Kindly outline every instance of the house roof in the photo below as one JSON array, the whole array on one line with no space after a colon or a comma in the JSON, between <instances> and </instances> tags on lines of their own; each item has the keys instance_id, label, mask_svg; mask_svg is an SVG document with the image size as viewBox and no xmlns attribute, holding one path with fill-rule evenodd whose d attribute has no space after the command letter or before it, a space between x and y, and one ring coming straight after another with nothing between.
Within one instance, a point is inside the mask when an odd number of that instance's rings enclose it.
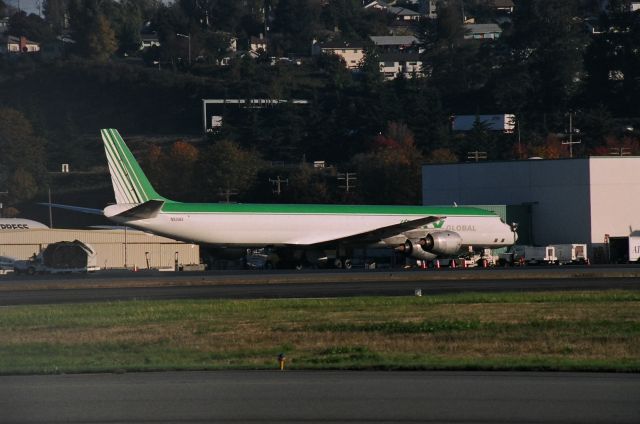
<instances>
[{"instance_id":1,"label":"house roof","mask_svg":"<svg viewBox=\"0 0 640 424\"><path fill-rule=\"evenodd\" d=\"M512 0L489 0L488 2L490 6L492 6L496 8L513 8L514 4Z\"/></svg>"},{"instance_id":2,"label":"house roof","mask_svg":"<svg viewBox=\"0 0 640 424\"><path fill-rule=\"evenodd\" d=\"M368 8L376 6L376 5L382 8L389 8L389 4L386 2L382 0L375 0L371 2L365 5L364 4L364 8Z\"/></svg>"},{"instance_id":3,"label":"house roof","mask_svg":"<svg viewBox=\"0 0 640 424\"><path fill-rule=\"evenodd\" d=\"M417 44L421 42L414 36L370 36L370 38L376 45L381 46L406 45Z\"/></svg>"},{"instance_id":4,"label":"house roof","mask_svg":"<svg viewBox=\"0 0 640 424\"><path fill-rule=\"evenodd\" d=\"M352 40L333 40L322 43L320 43L320 47L324 49L347 49L345 48L354 49L360 49L364 48L364 43L360 41Z\"/></svg>"},{"instance_id":5,"label":"house roof","mask_svg":"<svg viewBox=\"0 0 640 424\"><path fill-rule=\"evenodd\" d=\"M499 33L503 32L499 25L492 23L487 24L465 24L464 27L468 29L473 33Z\"/></svg>"},{"instance_id":6,"label":"house roof","mask_svg":"<svg viewBox=\"0 0 640 424\"><path fill-rule=\"evenodd\" d=\"M267 44L267 39L265 38L261 38L253 36L250 39L250 43L253 44Z\"/></svg>"},{"instance_id":7,"label":"house roof","mask_svg":"<svg viewBox=\"0 0 640 424\"><path fill-rule=\"evenodd\" d=\"M21 37L14 36L9 34L6 38L7 45L8 44L19 44L20 42ZM25 38L26 45L27 44L34 45L38 45L41 43L35 42Z\"/></svg>"},{"instance_id":8,"label":"house roof","mask_svg":"<svg viewBox=\"0 0 640 424\"><path fill-rule=\"evenodd\" d=\"M421 14L410 9L405 8L401 7L390 6L388 9L390 13L391 13L398 16L421 16Z\"/></svg>"}]
</instances>

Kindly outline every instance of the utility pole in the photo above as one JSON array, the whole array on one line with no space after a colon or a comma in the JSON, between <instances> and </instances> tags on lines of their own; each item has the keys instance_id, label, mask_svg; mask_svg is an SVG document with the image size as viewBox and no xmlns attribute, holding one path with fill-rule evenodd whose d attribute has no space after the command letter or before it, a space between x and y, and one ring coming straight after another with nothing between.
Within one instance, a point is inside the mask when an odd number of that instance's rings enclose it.
<instances>
[{"instance_id":1,"label":"utility pole","mask_svg":"<svg viewBox=\"0 0 640 424\"><path fill-rule=\"evenodd\" d=\"M3 203L1 201L0 204L0 218L4 217L3 211L4 207ZM8 191L2 191L1 193L0 191L0 195L8 195Z\"/></svg>"},{"instance_id":2,"label":"utility pole","mask_svg":"<svg viewBox=\"0 0 640 424\"><path fill-rule=\"evenodd\" d=\"M52 208L51 203L52 205L51 197L51 193L50 186L48 186L48 190L49 216L49 226L52 230L53 229L52 218Z\"/></svg>"},{"instance_id":3,"label":"utility pole","mask_svg":"<svg viewBox=\"0 0 640 424\"><path fill-rule=\"evenodd\" d=\"M278 175L276 179L269 179L269 182L273 184L276 188L273 191L273 193L279 196L280 195L282 191L281 189L282 183L288 185L288 179L284 180L279 177Z\"/></svg>"},{"instance_id":4,"label":"utility pole","mask_svg":"<svg viewBox=\"0 0 640 424\"><path fill-rule=\"evenodd\" d=\"M474 159L475 162L479 162L479 160L486 160L487 158L487 152L479 151L475 150L477 151L468 152L467 155L468 153L467 159Z\"/></svg>"},{"instance_id":5,"label":"utility pole","mask_svg":"<svg viewBox=\"0 0 640 424\"><path fill-rule=\"evenodd\" d=\"M351 173L347 172L345 173L339 173L337 174L337 178L340 182L341 180L345 181L345 185L340 185L339 188L342 188L346 190L346 192L350 192L351 190L355 188L355 185L350 182L353 181L357 180L356 173Z\"/></svg>"},{"instance_id":6,"label":"utility pole","mask_svg":"<svg viewBox=\"0 0 640 424\"><path fill-rule=\"evenodd\" d=\"M568 132L569 140L567 141L563 141L562 144L565 145L569 145L570 154L570 158L574 157L573 156L573 150L572 148L573 144L579 144L582 142L580 141L573 141L573 133L579 133L579 129L574 129L573 126L573 112L569 112L569 134Z\"/></svg>"},{"instance_id":7,"label":"utility pole","mask_svg":"<svg viewBox=\"0 0 640 424\"><path fill-rule=\"evenodd\" d=\"M190 31L188 35L187 35L179 33L176 33L176 37L177 36L189 39L188 40L188 59L189 67L191 64L191 38Z\"/></svg>"},{"instance_id":8,"label":"utility pole","mask_svg":"<svg viewBox=\"0 0 640 424\"><path fill-rule=\"evenodd\" d=\"M219 190L218 195L225 198L225 203L230 203L230 200L231 196L235 196L239 193L237 191L233 189L227 188L224 190L220 187Z\"/></svg>"}]
</instances>

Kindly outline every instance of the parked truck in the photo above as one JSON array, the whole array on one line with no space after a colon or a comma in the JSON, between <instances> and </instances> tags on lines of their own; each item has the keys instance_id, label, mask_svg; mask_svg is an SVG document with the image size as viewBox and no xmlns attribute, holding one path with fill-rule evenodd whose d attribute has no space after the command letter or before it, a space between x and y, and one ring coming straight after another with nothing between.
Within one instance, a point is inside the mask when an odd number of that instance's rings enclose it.
<instances>
[{"instance_id":1,"label":"parked truck","mask_svg":"<svg viewBox=\"0 0 640 424\"><path fill-rule=\"evenodd\" d=\"M89 245L77 240L72 241L64 241L50 244L41 252L26 260L18 260L14 262L13 268L17 275L23 273L31 275L38 273L61 273L84 272L92 272L100 269L97 265L97 256L95 250Z\"/></svg>"},{"instance_id":2,"label":"parked truck","mask_svg":"<svg viewBox=\"0 0 640 424\"><path fill-rule=\"evenodd\" d=\"M556 250L554 246L539 246L515 245L507 252L499 255L499 263L507 265L526 265L553 264L557 263L558 259L556 254Z\"/></svg>"}]
</instances>

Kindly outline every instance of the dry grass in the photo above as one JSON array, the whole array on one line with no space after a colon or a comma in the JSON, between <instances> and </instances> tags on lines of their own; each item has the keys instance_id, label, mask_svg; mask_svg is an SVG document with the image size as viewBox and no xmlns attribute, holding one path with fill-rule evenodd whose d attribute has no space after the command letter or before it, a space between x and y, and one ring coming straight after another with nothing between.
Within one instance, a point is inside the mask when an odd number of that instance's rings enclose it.
<instances>
[{"instance_id":1,"label":"dry grass","mask_svg":"<svg viewBox=\"0 0 640 424\"><path fill-rule=\"evenodd\" d=\"M640 370L640 292L577 293L434 296L427 298L363 298L318 300L126 302L88 305L10 307L0 311L0 372L59 372L125 369L261 368L274 366L277 352L286 351L291 366L302 368L519 368Z\"/></svg>"}]
</instances>

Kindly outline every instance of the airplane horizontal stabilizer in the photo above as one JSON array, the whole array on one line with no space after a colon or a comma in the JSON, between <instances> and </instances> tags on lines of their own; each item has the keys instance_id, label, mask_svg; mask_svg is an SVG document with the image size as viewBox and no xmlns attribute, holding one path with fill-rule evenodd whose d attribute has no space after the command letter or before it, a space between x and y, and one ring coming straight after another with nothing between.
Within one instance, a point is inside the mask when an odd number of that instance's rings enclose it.
<instances>
[{"instance_id":1,"label":"airplane horizontal stabilizer","mask_svg":"<svg viewBox=\"0 0 640 424\"><path fill-rule=\"evenodd\" d=\"M142 219L154 218L158 213L161 209L165 202L161 200L149 200L143 203L126 210L114 216L127 218Z\"/></svg>"},{"instance_id":2,"label":"airplane horizontal stabilizer","mask_svg":"<svg viewBox=\"0 0 640 424\"><path fill-rule=\"evenodd\" d=\"M98 209L83 207L68 205L49 203L37 203L40 205L53 207L53 208L69 210L83 213L99 215L103 215L103 209Z\"/></svg>"}]
</instances>

